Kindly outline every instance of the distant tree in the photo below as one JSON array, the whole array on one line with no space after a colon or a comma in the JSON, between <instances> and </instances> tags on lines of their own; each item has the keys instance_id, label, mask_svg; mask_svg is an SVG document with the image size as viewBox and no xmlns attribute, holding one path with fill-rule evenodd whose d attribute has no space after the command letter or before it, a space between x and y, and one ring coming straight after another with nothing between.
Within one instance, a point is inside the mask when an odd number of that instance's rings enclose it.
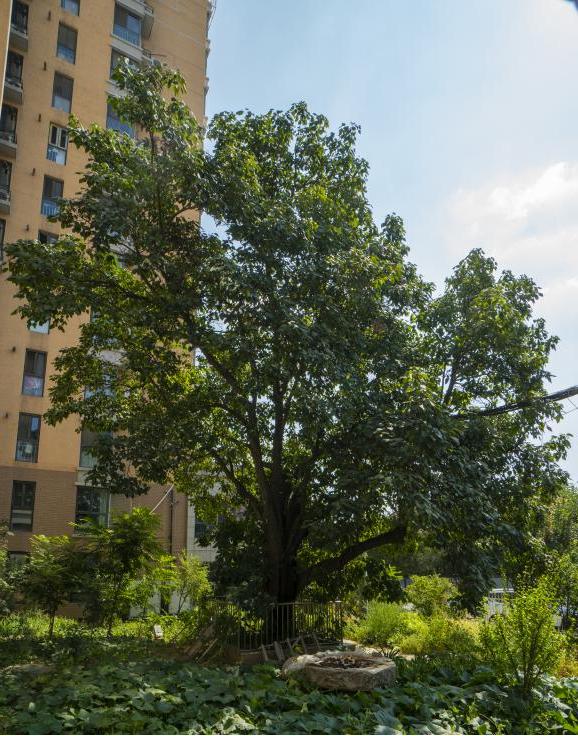
<instances>
[{"instance_id":1,"label":"distant tree","mask_svg":"<svg viewBox=\"0 0 578 736\"><path fill-rule=\"evenodd\" d=\"M173 555L167 554L161 554L157 561L140 575L129 582L126 591L127 602L136 607L141 609L143 617L159 601L161 610L165 602L169 601L177 585L177 568Z\"/></svg>"},{"instance_id":2,"label":"distant tree","mask_svg":"<svg viewBox=\"0 0 578 736\"><path fill-rule=\"evenodd\" d=\"M124 96L110 100L118 115L139 130L139 140L70 119L70 139L90 157L79 196L62 204L60 221L73 232L54 243L22 241L7 247L11 280L18 288L18 312L26 319L64 327L72 316L93 314L82 326L79 344L60 353L47 421L55 423L75 414L94 430L115 433L98 447L92 483L131 495L144 492L150 482L174 481L213 527L221 560L217 568L226 576L239 571L237 590L263 600L292 601L311 584L321 584L373 549L392 549L419 533L443 553L474 599L482 594L505 548L525 544L529 518L555 495L563 476L556 463L568 446L564 438L537 442L548 422L560 416L557 406L544 400L548 357L555 341L531 312L540 292L531 279L498 272L496 262L475 250L459 264L438 297L408 261L403 222L393 214L377 226L366 195L368 164L356 155L357 125L344 125L332 133L327 120L299 103L282 113L222 113L209 122L203 151L202 130L178 96L184 90L182 76L158 65L137 72L126 66L114 73ZM202 210L218 224L215 233L204 232L195 217Z\"/></svg>"},{"instance_id":3,"label":"distant tree","mask_svg":"<svg viewBox=\"0 0 578 736\"><path fill-rule=\"evenodd\" d=\"M449 579L435 575L421 576L415 575L406 589L406 594L409 602L413 604L418 612L425 616L432 616L437 613L443 612L449 609L450 603L456 599L458 595L458 589Z\"/></svg>"},{"instance_id":4,"label":"distant tree","mask_svg":"<svg viewBox=\"0 0 578 736\"><path fill-rule=\"evenodd\" d=\"M213 589L208 576L208 566L199 559L186 551L183 551L179 557L176 569L176 578L175 591L177 598L177 608L176 613L180 613L186 605L192 607L199 605L204 600L209 597Z\"/></svg>"}]
</instances>

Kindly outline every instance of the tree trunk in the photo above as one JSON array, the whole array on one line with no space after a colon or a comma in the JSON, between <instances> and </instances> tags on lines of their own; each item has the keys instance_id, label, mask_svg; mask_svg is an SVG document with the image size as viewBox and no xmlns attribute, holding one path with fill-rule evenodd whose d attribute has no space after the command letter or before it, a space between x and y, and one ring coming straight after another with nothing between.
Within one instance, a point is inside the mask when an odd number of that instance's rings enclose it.
<instances>
[{"instance_id":1,"label":"tree trunk","mask_svg":"<svg viewBox=\"0 0 578 736\"><path fill-rule=\"evenodd\" d=\"M294 605L299 593L296 554L292 557L285 557L276 563L270 565L270 576L268 580L267 591L272 602L268 604L264 613L263 636L264 643L269 644L275 641L282 641L295 636Z\"/></svg>"},{"instance_id":2,"label":"tree trunk","mask_svg":"<svg viewBox=\"0 0 578 736\"><path fill-rule=\"evenodd\" d=\"M49 639L53 639L54 628L55 622L56 608L55 608L50 611L49 616L49 628L48 635Z\"/></svg>"}]
</instances>

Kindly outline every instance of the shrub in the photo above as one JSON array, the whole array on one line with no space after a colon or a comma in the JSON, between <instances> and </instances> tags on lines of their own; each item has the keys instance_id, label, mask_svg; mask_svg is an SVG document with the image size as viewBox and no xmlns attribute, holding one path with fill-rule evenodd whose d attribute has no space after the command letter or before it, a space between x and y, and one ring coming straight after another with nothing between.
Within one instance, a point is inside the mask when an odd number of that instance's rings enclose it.
<instances>
[{"instance_id":1,"label":"shrub","mask_svg":"<svg viewBox=\"0 0 578 736\"><path fill-rule=\"evenodd\" d=\"M77 574L78 553L75 544L71 538L65 535L50 537L39 535L32 537L30 558L28 564L23 568L20 578L22 589L26 597L45 611L49 617L48 637L52 637L54 630L54 622L57 609L63 603L69 600L72 594L78 585Z\"/></svg>"},{"instance_id":2,"label":"shrub","mask_svg":"<svg viewBox=\"0 0 578 736\"><path fill-rule=\"evenodd\" d=\"M199 604L210 596L213 591L213 587L208 578L208 566L196 557L188 553L185 549L179 557L176 572L175 592L177 593L177 609L176 613L180 613L186 607L193 607Z\"/></svg>"},{"instance_id":3,"label":"shrub","mask_svg":"<svg viewBox=\"0 0 578 736\"><path fill-rule=\"evenodd\" d=\"M151 510L138 506L130 512L113 517L110 526L105 527L90 521L78 526L87 536L87 541L84 547L84 557L87 564L87 571L85 591L87 595L87 606L94 619L106 622L108 634L111 634L115 617L132 602L134 594L133 581L148 574L158 566L162 556L162 550L157 537L159 519Z\"/></svg>"},{"instance_id":4,"label":"shrub","mask_svg":"<svg viewBox=\"0 0 578 736\"><path fill-rule=\"evenodd\" d=\"M447 610L450 602L456 598L458 594L458 590L454 584L448 579L437 575L430 575L428 576L412 576L412 582L406 587L406 592L408 599L415 607L418 612L425 616L431 616L442 611Z\"/></svg>"},{"instance_id":5,"label":"shrub","mask_svg":"<svg viewBox=\"0 0 578 736\"><path fill-rule=\"evenodd\" d=\"M554 628L554 620L557 610L555 596L550 589L547 579L542 579L535 588L523 589L505 602L505 613L494 617L482 625L480 632L480 639L484 658L490 663L501 677L514 679L520 686L524 695L528 696L543 674L555 671L564 653L566 641L565 637Z\"/></svg>"},{"instance_id":6,"label":"shrub","mask_svg":"<svg viewBox=\"0 0 578 736\"><path fill-rule=\"evenodd\" d=\"M478 650L478 625L476 621L461 619L453 619L443 614L439 614L426 619L414 613L413 618L408 619L409 633L396 642L404 653L420 655L425 654L458 654L476 658Z\"/></svg>"},{"instance_id":7,"label":"shrub","mask_svg":"<svg viewBox=\"0 0 578 736\"><path fill-rule=\"evenodd\" d=\"M408 632L408 613L398 604L373 601L368 604L366 613L359 623L351 627L350 632L353 638L365 644L374 645L382 649L387 649L394 646L399 637Z\"/></svg>"}]
</instances>

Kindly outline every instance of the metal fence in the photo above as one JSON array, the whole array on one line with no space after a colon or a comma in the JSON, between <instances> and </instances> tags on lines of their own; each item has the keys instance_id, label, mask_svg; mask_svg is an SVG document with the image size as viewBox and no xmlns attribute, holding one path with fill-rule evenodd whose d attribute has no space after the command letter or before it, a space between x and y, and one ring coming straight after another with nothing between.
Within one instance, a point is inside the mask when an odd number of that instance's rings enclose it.
<instances>
[{"instance_id":1,"label":"metal fence","mask_svg":"<svg viewBox=\"0 0 578 736\"><path fill-rule=\"evenodd\" d=\"M244 611L232 603L220 600L213 600L208 605L209 618L217 636L242 650L250 650L269 645L276 641L292 640L301 637L315 636L320 642L331 642L340 643L343 639L343 613L340 601L321 603L306 601L268 605L261 615L255 615Z\"/></svg>"}]
</instances>

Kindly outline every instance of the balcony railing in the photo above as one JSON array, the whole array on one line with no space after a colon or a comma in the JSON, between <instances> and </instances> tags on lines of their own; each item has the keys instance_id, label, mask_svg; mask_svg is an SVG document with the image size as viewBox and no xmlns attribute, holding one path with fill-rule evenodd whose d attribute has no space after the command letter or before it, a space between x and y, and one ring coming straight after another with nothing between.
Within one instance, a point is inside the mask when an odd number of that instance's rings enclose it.
<instances>
[{"instance_id":1,"label":"balcony railing","mask_svg":"<svg viewBox=\"0 0 578 736\"><path fill-rule=\"evenodd\" d=\"M11 75L9 72L6 72L5 82L9 85L20 90L23 90L22 78Z\"/></svg>"},{"instance_id":2,"label":"balcony railing","mask_svg":"<svg viewBox=\"0 0 578 736\"><path fill-rule=\"evenodd\" d=\"M28 29L26 24L23 20L17 19L11 20L11 30L12 30L28 38Z\"/></svg>"},{"instance_id":3,"label":"balcony railing","mask_svg":"<svg viewBox=\"0 0 578 736\"><path fill-rule=\"evenodd\" d=\"M113 32L117 37L130 43L136 46L141 46L141 41L140 34L134 31L130 30L125 27L115 23L113 28Z\"/></svg>"},{"instance_id":4,"label":"balcony railing","mask_svg":"<svg viewBox=\"0 0 578 736\"><path fill-rule=\"evenodd\" d=\"M22 11L23 5L16 1L13 5L10 28L10 44L22 51L27 51L28 47L28 13Z\"/></svg>"},{"instance_id":5,"label":"balcony railing","mask_svg":"<svg viewBox=\"0 0 578 736\"><path fill-rule=\"evenodd\" d=\"M59 213L59 204L53 200L49 199L43 199L41 207L41 214L47 217L56 217Z\"/></svg>"},{"instance_id":6,"label":"balcony railing","mask_svg":"<svg viewBox=\"0 0 578 736\"><path fill-rule=\"evenodd\" d=\"M15 145L17 141L16 135L16 131L12 130L13 131L7 130L0 130L0 140L6 141Z\"/></svg>"},{"instance_id":7,"label":"balcony railing","mask_svg":"<svg viewBox=\"0 0 578 736\"><path fill-rule=\"evenodd\" d=\"M37 462L38 452L38 440L18 440L16 447L16 460L27 462Z\"/></svg>"},{"instance_id":8,"label":"balcony railing","mask_svg":"<svg viewBox=\"0 0 578 736\"><path fill-rule=\"evenodd\" d=\"M7 203L11 202L10 201L11 196L10 189L8 186L4 185L0 185L0 201Z\"/></svg>"},{"instance_id":9,"label":"balcony railing","mask_svg":"<svg viewBox=\"0 0 578 736\"><path fill-rule=\"evenodd\" d=\"M5 78L4 89L4 101L11 102L18 104L22 104L23 98L23 88L22 77L11 74L9 70L7 70Z\"/></svg>"}]
</instances>

